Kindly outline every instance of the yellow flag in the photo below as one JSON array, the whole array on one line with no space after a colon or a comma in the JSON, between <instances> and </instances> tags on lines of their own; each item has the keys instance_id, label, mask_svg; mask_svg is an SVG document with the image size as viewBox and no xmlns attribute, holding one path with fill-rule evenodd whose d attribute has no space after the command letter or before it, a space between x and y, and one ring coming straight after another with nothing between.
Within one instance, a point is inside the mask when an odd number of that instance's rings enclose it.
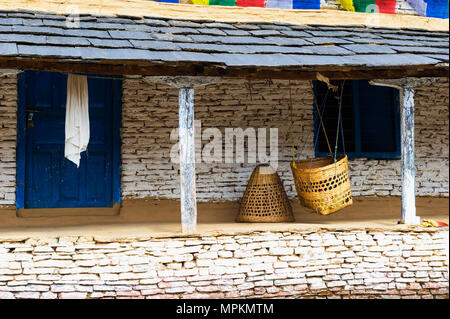
<instances>
[{"instance_id":1,"label":"yellow flag","mask_svg":"<svg viewBox=\"0 0 450 319\"><path fill-rule=\"evenodd\" d=\"M337 0L345 10L350 11L356 12L355 11L355 9L353 4L353 0Z\"/></svg>"},{"instance_id":2,"label":"yellow flag","mask_svg":"<svg viewBox=\"0 0 450 319\"><path fill-rule=\"evenodd\" d=\"M209 5L209 0L179 0L179 3L189 4L204 5Z\"/></svg>"}]
</instances>

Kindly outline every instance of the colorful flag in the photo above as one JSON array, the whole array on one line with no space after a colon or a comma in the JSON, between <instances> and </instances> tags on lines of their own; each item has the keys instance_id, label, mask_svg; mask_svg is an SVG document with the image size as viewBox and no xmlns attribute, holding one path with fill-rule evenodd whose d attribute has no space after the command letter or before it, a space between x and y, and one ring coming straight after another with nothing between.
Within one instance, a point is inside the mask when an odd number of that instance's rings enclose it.
<instances>
[{"instance_id":1,"label":"colorful flag","mask_svg":"<svg viewBox=\"0 0 450 319\"><path fill-rule=\"evenodd\" d=\"M236 6L236 0L209 0L209 5L229 6Z\"/></svg>"},{"instance_id":2,"label":"colorful flag","mask_svg":"<svg viewBox=\"0 0 450 319\"><path fill-rule=\"evenodd\" d=\"M448 19L449 17L449 1L447 0L425 0L426 4L427 4L426 9L426 15L427 17L440 18Z\"/></svg>"},{"instance_id":3,"label":"colorful flag","mask_svg":"<svg viewBox=\"0 0 450 319\"><path fill-rule=\"evenodd\" d=\"M320 0L293 0L293 9L320 9Z\"/></svg>"},{"instance_id":4,"label":"colorful flag","mask_svg":"<svg viewBox=\"0 0 450 319\"><path fill-rule=\"evenodd\" d=\"M345 10L350 11L362 12L375 13L375 12L380 13L388 13L393 14L395 13L397 0L337 0Z\"/></svg>"},{"instance_id":5,"label":"colorful flag","mask_svg":"<svg viewBox=\"0 0 450 319\"><path fill-rule=\"evenodd\" d=\"M348 11L353 11L354 13L355 9L355 8L353 4L353 0L338 0L338 4L339 2L343 8Z\"/></svg>"},{"instance_id":6,"label":"colorful flag","mask_svg":"<svg viewBox=\"0 0 450 319\"><path fill-rule=\"evenodd\" d=\"M265 0L236 0L236 6L243 7L265 7Z\"/></svg>"},{"instance_id":7,"label":"colorful flag","mask_svg":"<svg viewBox=\"0 0 450 319\"><path fill-rule=\"evenodd\" d=\"M421 16L426 16L426 12L427 6L426 2L423 0L407 0L407 1L416 12Z\"/></svg>"},{"instance_id":8,"label":"colorful flag","mask_svg":"<svg viewBox=\"0 0 450 319\"><path fill-rule=\"evenodd\" d=\"M376 4L378 8L378 12L381 13L385 13L394 14L396 10L396 6L397 2L396 0L376 0Z\"/></svg>"},{"instance_id":9,"label":"colorful flag","mask_svg":"<svg viewBox=\"0 0 450 319\"><path fill-rule=\"evenodd\" d=\"M157 2L172 3L179 3L179 0L156 0Z\"/></svg>"},{"instance_id":10,"label":"colorful flag","mask_svg":"<svg viewBox=\"0 0 450 319\"><path fill-rule=\"evenodd\" d=\"M266 8L271 8L288 9L293 9L293 0L266 0Z\"/></svg>"},{"instance_id":11,"label":"colorful flag","mask_svg":"<svg viewBox=\"0 0 450 319\"><path fill-rule=\"evenodd\" d=\"M377 11L376 8L376 0L353 0L353 4L356 12L365 12L374 13Z\"/></svg>"},{"instance_id":12,"label":"colorful flag","mask_svg":"<svg viewBox=\"0 0 450 319\"><path fill-rule=\"evenodd\" d=\"M154 1L169 3L177 3L201 5L235 6L244 7L260 7L284 9L320 9L320 0L156 0ZM382 13L395 14L397 5L397 0L336 0L344 10L351 11L373 13ZM449 0L406 0L419 15L423 16L439 18L449 18Z\"/></svg>"},{"instance_id":13,"label":"colorful flag","mask_svg":"<svg viewBox=\"0 0 450 319\"><path fill-rule=\"evenodd\" d=\"M419 15L424 16L436 18L440 18L449 19L449 0L406 0L411 6Z\"/></svg>"},{"instance_id":14,"label":"colorful flag","mask_svg":"<svg viewBox=\"0 0 450 319\"><path fill-rule=\"evenodd\" d=\"M179 3L186 4L205 5L209 5L209 0L179 0Z\"/></svg>"}]
</instances>

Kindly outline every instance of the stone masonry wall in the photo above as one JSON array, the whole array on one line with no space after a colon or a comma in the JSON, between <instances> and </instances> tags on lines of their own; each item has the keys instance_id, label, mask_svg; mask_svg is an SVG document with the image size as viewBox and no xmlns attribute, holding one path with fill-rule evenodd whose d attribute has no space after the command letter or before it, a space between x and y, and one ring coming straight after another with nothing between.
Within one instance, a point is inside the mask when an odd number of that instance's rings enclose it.
<instances>
[{"instance_id":1,"label":"stone masonry wall","mask_svg":"<svg viewBox=\"0 0 450 319\"><path fill-rule=\"evenodd\" d=\"M392 231L372 230L340 230L297 232L257 232L246 234L165 238L131 238L113 239L86 237L0 239L0 298L219 298L284 297L307 298L449 298L448 263L448 228L440 229Z\"/></svg>"},{"instance_id":2,"label":"stone masonry wall","mask_svg":"<svg viewBox=\"0 0 450 319\"><path fill-rule=\"evenodd\" d=\"M290 197L296 197L289 164L291 160L291 139L295 141L297 157L302 159L313 155L313 132L312 91L309 83L305 81L258 81L228 80L225 82L198 88L195 93L195 118L201 121L203 133L206 128L218 128L224 136L224 128L266 128L269 141L269 128L278 128L278 153L279 157L278 172ZM170 139L171 132L178 126L177 90L160 84L149 84L142 80L126 80L123 84L123 101L121 137L122 141L122 197L179 198L178 164L170 162L170 151L176 141ZM449 166L449 116L448 79L441 79L438 83L416 90L415 130L417 175L416 185L417 195L448 196ZM17 76L0 76L0 207L15 204ZM218 200L237 200L241 197L255 164L226 164L222 156L222 163L197 163L197 188L199 201ZM399 196L401 185L400 160L378 160L356 159L349 162L350 176L353 195ZM204 140L203 146L210 141Z\"/></svg>"},{"instance_id":3,"label":"stone masonry wall","mask_svg":"<svg viewBox=\"0 0 450 319\"><path fill-rule=\"evenodd\" d=\"M420 196L449 196L449 102L448 79L441 79L439 82L427 87L420 87L415 90L415 128L416 194ZM401 196L401 160L379 160L353 159L349 164L352 192L364 196Z\"/></svg>"},{"instance_id":4,"label":"stone masonry wall","mask_svg":"<svg viewBox=\"0 0 450 319\"><path fill-rule=\"evenodd\" d=\"M17 92L17 79L16 75L0 75L0 207L4 205L13 205L15 201L16 152L16 138L17 132L16 128Z\"/></svg>"},{"instance_id":5,"label":"stone masonry wall","mask_svg":"<svg viewBox=\"0 0 450 319\"><path fill-rule=\"evenodd\" d=\"M240 80L227 80L227 84L221 83L196 89L195 96L195 118L202 121L202 129L218 127L223 133L225 127L260 128L278 127L279 157L278 171L289 197L296 196L289 164L292 158L291 147L291 137L295 140L297 157L306 158L313 154L312 90L308 82L296 81L259 81L250 83ZM134 80L124 82L123 96L122 161L122 189L124 197L142 197L179 198L178 164L170 163L170 150L175 141L169 140L170 132L178 125L177 100L177 90L169 87ZM449 118L448 79L443 79L429 87L423 87L416 90L415 137L417 176L416 185L417 195L448 196L449 164L448 142ZM235 200L240 199L255 164L196 163L198 200ZM401 160L370 160L361 158L349 161L350 178L353 196L401 196ZM290 105L290 96L292 96L292 116Z\"/></svg>"},{"instance_id":6,"label":"stone masonry wall","mask_svg":"<svg viewBox=\"0 0 450 319\"><path fill-rule=\"evenodd\" d=\"M227 80L226 82L200 87L195 90L195 119L200 120L203 128L218 128L222 134L222 142L224 143L225 128L267 128L267 142L270 136L269 128L278 128L278 171L285 184L286 190L292 196L296 196L289 165L292 158L291 141L292 137L300 150L303 146L302 159L312 155L313 135L312 130L313 126L312 93L310 83L305 81L262 81L248 82L240 80ZM178 90L167 86L132 80L123 82L122 141L122 193L124 197L145 197L149 196L173 198L179 198L179 186L178 165L170 161L170 150L176 142L170 140L171 131L178 126ZM255 164L225 163L223 151L222 162L209 164L196 161L197 181L197 199L202 200L236 200L241 197ZM209 141L203 141L203 145Z\"/></svg>"}]
</instances>

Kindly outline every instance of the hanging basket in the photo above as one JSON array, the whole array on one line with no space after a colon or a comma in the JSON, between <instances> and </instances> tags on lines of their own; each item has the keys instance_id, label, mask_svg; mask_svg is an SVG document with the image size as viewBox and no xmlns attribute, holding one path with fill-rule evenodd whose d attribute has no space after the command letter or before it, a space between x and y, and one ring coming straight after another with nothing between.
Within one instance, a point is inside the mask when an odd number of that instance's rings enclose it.
<instances>
[{"instance_id":1,"label":"hanging basket","mask_svg":"<svg viewBox=\"0 0 450 319\"><path fill-rule=\"evenodd\" d=\"M348 160L346 156L338 156L335 164L330 157L323 157L298 161L295 162L295 167L291 162L291 167L294 178L295 185L301 205L313 209L314 211L323 215L328 215L352 204L352 199L350 183L348 175Z\"/></svg>"},{"instance_id":2,"label":"hanging basket","mask_svg":"<svg viewBox=\"0 0 450 319\"><path fill-rule=\"evenodd\" d=\"M251 176L241 201L239 214L237 218L237 222L292 222L294 219L291 206L279 176L273 168L267 165L260 165L255 168Z\"/></svg>"}]
</instances>

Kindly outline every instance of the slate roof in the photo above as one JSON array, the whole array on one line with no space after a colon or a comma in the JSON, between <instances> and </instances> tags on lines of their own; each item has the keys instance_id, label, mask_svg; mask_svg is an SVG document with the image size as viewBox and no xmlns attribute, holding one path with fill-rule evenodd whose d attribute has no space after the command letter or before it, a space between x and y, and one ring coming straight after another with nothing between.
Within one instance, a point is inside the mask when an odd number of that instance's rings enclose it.
<instances>
[{"instance_id":1,"label":"slate roof","mask_svg":"<svg viewBox=\"0 0 450 319\"><path fill-rule=\"evenodd\" d=\"M150 17L137 18L124 16L106 17L85 15L80 17L79 28L68 28L65 15L24 12L0 12L0 57L22 57L35 58L39 57L88 61L107 60L140 60L166 62L198 62L215 63L233 67L246 66L280 67L349 66L378 67L424 65L441 65L449 62L449 32L410 29L371 28L362 26L294 25L283 23L244 23L220 22L205 20L179 20Z\"/></svg>"}]
</instances>

